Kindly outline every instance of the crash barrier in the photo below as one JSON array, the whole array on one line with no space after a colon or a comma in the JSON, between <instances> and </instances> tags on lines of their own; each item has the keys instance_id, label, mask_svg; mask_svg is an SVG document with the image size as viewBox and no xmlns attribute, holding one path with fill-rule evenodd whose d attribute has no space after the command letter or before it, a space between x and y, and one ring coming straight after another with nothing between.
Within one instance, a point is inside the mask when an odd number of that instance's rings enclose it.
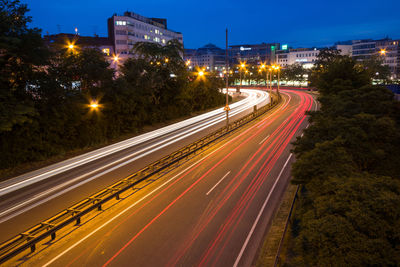
<instances>
[{"instance_id":1,"label":"crash barrier","mask_svg":"<svg viewBox=\"0 0 400 267\"><path fill-rule=\"evenodd\" d=\"M255 106L253 112L221 128L169 155L153 163L123 179L64 210L52 217L36 225L8 240L0 245L0 263L3 263L28 249L34 252L38 243L49 237L54 241L57 231L73 223L80 226L82 217L95 210L101 211L104 204L114 199L119 200L121 194L134 187L141 182L158 173L177 164L198 151L203 149L222 137L236 130L240 127L260 116L277 105L280 100L280 96L272 95L270 103L258 109Z\"/></svg>"}]
</instances>

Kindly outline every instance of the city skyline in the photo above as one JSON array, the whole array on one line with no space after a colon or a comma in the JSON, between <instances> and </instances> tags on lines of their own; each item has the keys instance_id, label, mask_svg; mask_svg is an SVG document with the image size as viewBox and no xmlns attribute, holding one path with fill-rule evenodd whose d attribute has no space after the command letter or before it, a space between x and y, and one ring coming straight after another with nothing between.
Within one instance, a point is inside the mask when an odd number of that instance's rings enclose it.
<instances>
[{"instance_id":1,"label":"city skyline","mask_svg":"<svg viewBox=\"0 0 400 267\"><path fill-rule=\"evenodd\" d=\"M224 47L224 29L229 27L229 44L272 42L288 43L291 47L320 47L330 45L337 41L372 38L379 39L387 37L398 38L398 30L400 26L400 19L396 15L396 10L400 9L400 4L393 1L382 1L378 3L371 1L353 1L349 3L340 0L333 6L315 1L309 1L305 4L287 1L285 5L292 5L291 10L280 7L277 3L268 4L257 1L252 1L245 5L238 1L223 1L216 3L209 1L204 1L200 4L190 4L179 1L170 1L166 3L155 0L128 5L122 1L118 0L114 1L112 7L105 1L95 1L89 0L84 3L76 1L59 1L55 2L46 0L38 2L30 1L21 1L28 4L29 14L32 18L31 26L41 28L43 34L53 34L61 32L72 33L76 27L81 35L92 36L96 33L100 36L107 36L107 19L115 13L120 14L128 10L149 17L167 18L169 28L183 33L185 48L197 48L209 43L213 43L220 47ZM329 13L322 12L325 8Z\"/></svg>"}]
</instances>

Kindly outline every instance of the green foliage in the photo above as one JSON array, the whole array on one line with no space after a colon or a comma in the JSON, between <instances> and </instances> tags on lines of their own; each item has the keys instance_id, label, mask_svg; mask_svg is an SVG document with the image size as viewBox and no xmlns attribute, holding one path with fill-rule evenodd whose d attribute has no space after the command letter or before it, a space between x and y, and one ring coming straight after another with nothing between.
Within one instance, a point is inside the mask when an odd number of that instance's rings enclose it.
<instances>
[{"instance_id":1,"label":"green foliage","mask_svg":"<svg viewBox=\"0 0 400 267\"><path fill-rule=\"evenodd\" d=\"M300 203L295 213L295 220L299 222L294 232L295 236L294 252L296 256L295 263L300 266L397 266L400 262L399 240L400 236L400 213L398 207L400 203L400 168L397 162L400 157L399 104L393 98L393 94L384 87L370 85L377 65L371 63L360 65L348 57L336 55L331 50L320 54L319 65L312 71L312 81L320 90L321 110L309 113L312 126L305 130L304 136L296 140L294 149L297 159L292 168L293 182L303 186Z\"/></svg>"},{"instance_id":2,"label":"green foliage","mask_svg":"<svg viewBox=\"0 0 400 267\"><path fill-rule=\"evenodd\" d=\"M10 131L14 125L19 125L32 122L32 117L36 113L31 96L25 90L27 83L35 78L40 69L47 61L47 52L43 45L39 29L27 29L27 23L31 21L30 17L24 16L28 10L26 5L22 4L18 1L6 1L4 0L0 2L0 131Z\"/></svg>"},{"instance_id":3,"label":"green foliage","mask_svg":"<svg viewBox=\"0 0 400 267\"><path fill-rule=\"evenodd\" d=\"M26 16L27 7L17 1L0 1L0 164L0 168L9 168L25 162L41 160L73 150L101 144L127 133L138 133L143 126L188 115L194 111L198 111L223 105L226 98L218 90L224 86L222 80L211 76L204 81L192 80L192 74L188 73L181 57L183 49L182 44L175 40L168 42L165 46L149 43L136 43L135 48L138 57L127 60L121 68L121 72L117 79L103 54L98 49L78 48L73 52L56 45L50 49L44 46L39 30L26 28L30 18ZM89 109L89 103L94 100L100 102L100 108L96 111Z\"/></svg>"},{"instance_id":4,"label":"green foliage","mask_svg":"<svg viewBox=\"0 0 400 267\"><path fill-rule=\"evenodd\" d=\"M303 68L304 67L300 64L292 64L283 69L282 70L282 74L281 76L283 80L290 81L297 81L302 82L306 79L305 76L309 71Z\"/></svg>"},{"instance_id":5,"label":"green foliage","mask_svg":"<svg viewBox=\"0 0 400 267\"><path fill-rule=\"evenodd\" d=\"M398 208L400 204L400 181L387 177L378 177L367 175L359 175L345 179L337 178L327 178L319 187L319 193L313 196L312 202L306 207L302 207L303 212L299 216L301 221L299 234L296 238L296 253L301 256L297 258L297 265L306 266L396 266L400 261L400 249L398 245L400 241L399 229L400 225L400 212Z\"/></svg>"}]
</instances>

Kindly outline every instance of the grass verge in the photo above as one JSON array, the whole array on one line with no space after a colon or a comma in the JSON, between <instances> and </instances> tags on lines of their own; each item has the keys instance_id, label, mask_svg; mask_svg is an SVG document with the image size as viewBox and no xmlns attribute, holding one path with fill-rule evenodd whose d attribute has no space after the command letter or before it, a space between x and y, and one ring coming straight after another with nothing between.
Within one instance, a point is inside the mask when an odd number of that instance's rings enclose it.
<instances>
[{"instance_id":1,"label":"grass verge","mask_svg":"<svg viewBox=\"0 0 400 267\"><path fill-rule=\"evenodd\" d=\"M275 215L270 227L265 236L263 244L258 256L255 266L260 267L267 267L274 266L277 255L282 238L285 233L285 228L295 195L296 195L297 187L296 185L289 184L287 189L283 197L282 202L278 210ZM286 251L285 241L286 241L288 235L286 233L282 247L279 259L284 258ZM279 263L280 259L277 266L281 266Z\"/></svg>"}]
</instances>

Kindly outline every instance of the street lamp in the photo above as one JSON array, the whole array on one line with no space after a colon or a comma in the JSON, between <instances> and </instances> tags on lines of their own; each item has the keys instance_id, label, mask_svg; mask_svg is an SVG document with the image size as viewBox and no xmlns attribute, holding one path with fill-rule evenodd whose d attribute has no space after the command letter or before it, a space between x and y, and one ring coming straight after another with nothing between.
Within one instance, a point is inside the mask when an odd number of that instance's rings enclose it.
<instances>
[{"instance_id":1,"label":"street lamp","mask_svg":"<svg viewBox=\"0 0 400 267\"><path fill-rule=\"evenodd\" d=\"M119 59L119 56L118 55L114 55L113 57L113 61L114 63L118 63Z\"/></svg>"},{"instance_id":2,"label":"street lamp","mask_svg":"<svg viewBox=\"0 0 400 267\"><path fill-rule=\"evenodd\" d=\"M270 94L272 91L272 73L273 69L271 65L268 70L269 72L269 84Z\"/></svg>"},{"instance_id":3,"label":"street lamp","mask_svg":"<svg viewBox=\"0 0 400 267\"><path fill-rule=\"evenodd\" d=\"M385 56L387 51L385 50L387 49L381 49L379 53L383 56Z\"/></svg>"},{"instance_id":4,"label":"street lamp","mask_svg":"<svg viewBox=\"0 0 400 267\"><path fill-rule=\"evenodd\" d=\"M265 68L267 67L263 62L260 67L261 72L263 70L265 70L266 74L265 80L265 84L267 87L268 72L269 71ZM268 90L268 87L267 88Z\"/></svg>"},{"instance_id":5,"label":"street lamp","mask_svg":"<svg viewBox=\"0 0 400 267\"><path fill-rule=\"evenodd\" d=\"M88 105L91 111L98 111L101 106L100 105L97 100L91 100L89 105Z\"/></svg>"},{"instance_id":6,"label":"street lamp","mask_svg":"<svg viewBox=\"0 0 400 267\"><path fill-rule=\"evenodd\" d=\"M68 39L66 46L67 49L73 53L77 47L76 48L75 41L69 41Z\"/></svg>"},{"instance_id":7,"label":"street lamp","mask_svg":"<svg viewBox=\"0 0 400 267\"><path fill-rule=\"evenodd\" d=\"M246 66L246 62L240 62L239 68L240 76L240 85L239 90L242 86L242 74L243 68L244 70Z\"/></svg>"},{"instance_id":8,"label":"street lamp","mask_svg":"<svg viewBox=\"0 0 400 267\"><path fill-rule=\"evenodd\" d=\"M280 76L280 66L278 65L273 65L273 67L272 65L273 69L277 71L278 75L277 86L277 92L279 98L280 96L279 90Z\"/></svg>"},{"instance_id":9,"label":"street lamp","mask_svg":"<svg viewBox=\"0 0 400 267\"><path fill-rule=\"evenodd\" d=\"M229 61L228 55L229 57L228 50L228 28L226 28L226 48L225 63L226 75L225 73L226 83L226 104L224 108L224 109L226 112L226 124L227 130L229 127L229 110L230 110L228 98L228 92L229 80L228 82L229 76Z\"/></svg>"}]
</instances>

